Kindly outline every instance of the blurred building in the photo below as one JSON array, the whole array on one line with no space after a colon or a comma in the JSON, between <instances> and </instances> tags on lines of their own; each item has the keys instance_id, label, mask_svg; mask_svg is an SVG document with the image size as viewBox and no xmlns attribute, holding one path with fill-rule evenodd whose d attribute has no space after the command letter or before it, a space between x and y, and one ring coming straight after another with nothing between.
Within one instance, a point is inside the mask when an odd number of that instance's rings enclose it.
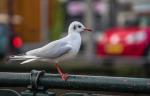
<instances>
[{"instance_id":1,"label":"blurred building","mask_svg":"<svg viewBox=\"0 0 150 96\"><path fill-rule=\"evenodd\" d=\"M145 6L149 6L150 5L150 1L148 0L0 0L0 14L10 14L15 17L16 14L16 20L12 21L14 22L14 28L17 34L19 34L23 39L25 43L24 49L27 50L40 46L51 40L54 40L60 37L60 34L65 33L70 22L76 20L83 22L86 25L90 27L94 30L93 35L83 35L83 44L85 52L83 53L94 54L94 49L96 37L107 28L115 26L120 25L120 21L122 22L124 18L120 18L120 14L124 14L127 11L131 11L129 10L133 8L137 13L140 10L146 10Z\"/></svg>"}]
</instances>

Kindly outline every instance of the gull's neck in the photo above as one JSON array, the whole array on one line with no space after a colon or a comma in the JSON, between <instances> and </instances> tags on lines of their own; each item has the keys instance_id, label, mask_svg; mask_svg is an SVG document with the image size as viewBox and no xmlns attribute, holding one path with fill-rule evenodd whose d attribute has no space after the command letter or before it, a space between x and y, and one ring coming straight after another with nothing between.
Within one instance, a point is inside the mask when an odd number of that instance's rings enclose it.
<instances>
[{"instance_id":1,"label":"gull's neck","mask_svg":"<svg viewBox=\"0 0 150 96\"><path fill-rule=\"evenodd\" d=\"M71 31L73 32L68 32L68 36L66 37L70 37L69 38L74 40L80 38L81 38L80 33L76 32L75 32Z\"/></svg>"}]
</instances>

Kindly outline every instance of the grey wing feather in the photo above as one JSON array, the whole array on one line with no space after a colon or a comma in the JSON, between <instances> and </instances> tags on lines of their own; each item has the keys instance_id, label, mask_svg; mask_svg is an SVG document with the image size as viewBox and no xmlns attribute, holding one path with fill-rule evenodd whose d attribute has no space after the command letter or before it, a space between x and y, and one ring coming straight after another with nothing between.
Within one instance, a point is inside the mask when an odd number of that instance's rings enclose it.
<instances>
[{"instance_id":1,"label":"grey wing feather","mask_svg":"<svg viewBox=\"0 0 150 96\"><path fill-rule=\"evenodd\" d=\"M56 58L60 57L65 54L69 52L72 48L72 46L68 44L68 43L64 41L57 40L55 41L50 43L45 46L44 46L40 48L29 51L25 54L30 55L32 55L45 58Z\"/></svg>"},{"instance_id":2,"label":"grey wing feather","mask_svg":"<svg viewBox=\"0 0 150 96\"><path fill-rule=\"evenodd\" d=\"M59 47L59 51L58 49L56 53L56 51L52 53L54 54L52 55L47 57L53 58L57 58L62 56L67 53L72 49L71 46L65 46L60 48Z\"/></svg>"}]
</instances>

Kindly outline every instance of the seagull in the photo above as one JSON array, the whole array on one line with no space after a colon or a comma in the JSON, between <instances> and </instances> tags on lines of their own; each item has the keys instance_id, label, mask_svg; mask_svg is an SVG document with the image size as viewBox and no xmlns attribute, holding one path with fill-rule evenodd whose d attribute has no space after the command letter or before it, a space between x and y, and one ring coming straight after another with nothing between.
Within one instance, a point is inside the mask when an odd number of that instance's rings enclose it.
<instances>
[{"instance_id":1,"label":"seagull","mask_svg":"<svg viewBox=\"0 0 150 96\"><path fill-rule=\"evenodd\" d=\"M17 55L9 56L9 59L12 60L25 60L19 64L24 64L35 61L39 61L52 62L54 63L57 70L61 77L61 79L66 81L68 77L68 74L63 72L61 68L58 64L61 60L62 61L75 57L79 51L81 44L81 33L87 31L92 31L91 29L87 28L81 23L77 21L73 21L69 26L68 31L68 35L65 37L58 40L53 41L42 47L28 51L22 55Z\"/></svg>"}]
</instances>

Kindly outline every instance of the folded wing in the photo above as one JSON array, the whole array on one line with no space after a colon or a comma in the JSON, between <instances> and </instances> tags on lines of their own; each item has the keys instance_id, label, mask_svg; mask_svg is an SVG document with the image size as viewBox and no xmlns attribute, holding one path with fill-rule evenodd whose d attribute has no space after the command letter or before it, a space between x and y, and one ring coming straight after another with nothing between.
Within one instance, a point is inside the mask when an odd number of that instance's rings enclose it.
<instances>
[{"instance_id":1,"label":"folded wing","mask_svg":"<svg viewBox=\"0 0 150 96\"><path fill-rule=\"evenodd\" d=\"M54 58L58 58L69 52L72 48L72 47L68 42L64 41L57 40L55 41L50 43L45 46L42 47L37 49L32 50L27 52L26 55L37 56L37 57L48 58L53 59Z\"/></svg>"}]
</instances>

